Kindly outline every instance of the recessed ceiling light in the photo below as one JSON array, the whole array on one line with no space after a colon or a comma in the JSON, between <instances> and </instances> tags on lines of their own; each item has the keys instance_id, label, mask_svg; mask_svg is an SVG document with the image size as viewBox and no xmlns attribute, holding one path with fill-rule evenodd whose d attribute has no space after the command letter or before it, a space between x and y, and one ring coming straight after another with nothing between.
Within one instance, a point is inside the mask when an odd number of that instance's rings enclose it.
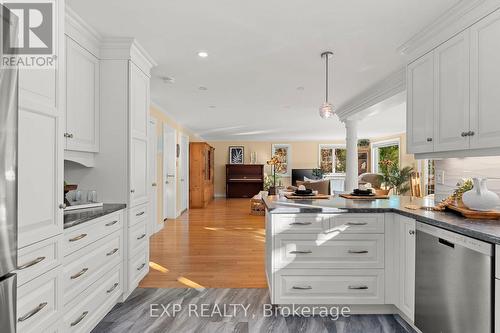
<instances>
[{"instance_id":1,"label":"recessed ceiling light","mask_svg":"<svg viewBox=\"0 0 500 333\"><path fill-rule=\"evenodd\" d=\"M212 109L216 108L216 106L214 105L209 105L208 107Z\"/></svg>"},{"instance_id":2,"label":"recessed ceiling light","mask_svg":"<svg viewBox=\"0 0 500 333\"><path fill-rule=\"evenodd\" d=\"M208 57L208 53L205 51L199 51L198 54L199 57L204 58Z\"/></svg>"},{"instance_id":3,"label":"recessed ceiling light","mask_svg":"<svg viewBox=\"0 0 500 333\"><path fill-rule=\"evenodd\" d=\"M297 90L302 91L305 89L303 86L299 86L298 88L297 86Z\"/></svg>"},{"instance_id":4,"label":"recessed ceiling light","mask_svg":"<svg viewBox=\"0 0 500 333\"><path fill-rule=\"evenodd\" d=\"M204 86L201 86L197 89L204 91L208 90L208 88Z\"/></svg>"},{"instance_id":5,"label":"recessed ceiling light","mask_svg":"<svg viewBox=\"0 0 500 333\"><path fill-rule=\"evenodd\" d=\"M161 76L159 77L165 84L170 83L175 83L175 78L173 77L165 76Z\"/></svg>"}]
</instances>

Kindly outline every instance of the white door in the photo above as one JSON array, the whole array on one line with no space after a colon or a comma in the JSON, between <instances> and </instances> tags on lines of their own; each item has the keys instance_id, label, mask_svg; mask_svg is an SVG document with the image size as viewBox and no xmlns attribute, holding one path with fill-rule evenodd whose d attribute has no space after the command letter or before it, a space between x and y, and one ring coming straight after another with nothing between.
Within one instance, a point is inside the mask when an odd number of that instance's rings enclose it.
<instances>
[{"instance_id":1,"label":"white door","mask_svg":"<svg viewBox=\"0 0 500 333\"><path fill-rule=\"evenodd\" d=\"M180 182L179 182L181 197L181 212L182 212L188 209L189 195L189 137L185 135L181 135L180 154L180 168L179 172Z\"/></svg>"},{"instance_id":2,"label":"white door","mask_svg":"<svg viewBox=\"0 0 500 333\"><path fill-rule=\"evenodd\" d=\"M161 229L162 224L158 219L158 186L157 182L158 178L157 167L158 147L157 143L156 122L154 119L150 119L149 128L149 177L150 181L149 202L150 209L148 229L148 234L151 236L156 232Z\"/></svg>"},{"instance_id":3,"label":"white door","mask_svg":"<svg viewBox=\"0 0 500 333\"><path fill-rule=\"evenodd\" d=\"M500 83L500 64L499 60L500 48L500 13L498 10L471 27L471 85L470 128L473 133L470 137L470 144L471 148L481 148L500 147L500 95L499 91Z\"/></svg>"},{"instance_id":4,"label":"white door","mask_svg":"<svg viewBox=\"0 0 500 333\"><path fill-rule=\"evenodd\" d=\"M469 130L469 63L470 35L468 30L467 30L444 43L434 51L435 59L435 69L436 85L435 87L436 105L434 121L434 151L441 151L462 150L469 148L469 138L466 134Z\"/></svg>"},{"instance_id":5,"label":"white door","mask_svg":"<svg viewBox=\"0 0 500 333\"><path fill-rule=\"evenodd\" d=\"M148 141L149 87L149 78L134 64L130 61L130 93L130 126L131 130L130 153L130 206L133 207L147 202L149 198L149 190L151 186L148 175Z\"/></svg>"},{"instance_id":6,"label":"white door","mask_svg":"<svg viewBox=\"0 0 500 333\"><path fill-rule=\"evenodd\" d=\"M69 37L66 37L66 58L67 62L66 73L66 130L65 134L66 142L66 149L78 151L99 152L99 107L100 103L99 96L99 85L100 81L99 70L99 60L93 55Z\"/></svg>"},{"instance_id":7,"label":"white door","mask_svg":"<svg viewBox=\"0 0 500 333\"><path fill-rule=\"evenodd\" d=\"M163 189L163 218L175 219L177 216L177 172L177 131L173 128L165 124L163 132L163 138L164 142L163 147L163 182L164 180Z\"/></svg>"},{"instance_id":8,"label":"white door","mask_svg":"<svg viewBox=\"0 0 500 333\"><path fill-rule=\"evenodd\" d=\"M399 267L399 308L413 323L414 319L415 299L415 270L416 224L415 220L404 216L396 215L395 217L399 226L399 239L400 243L399 254L400 258Z\"/></svg>"},{"instance_id":9,"label":"white door","mask_svg":"<svg viewBox=\"0 0 500 333\"><path fill-rule=\"evenodd\" d=\"M408 145L407 149L409 153L418 153L433 152L433 144L434 100L434 61L433 52L430 52L412 63L408 65L407 72L407 136Z\"/></svg>"}]
</instances>

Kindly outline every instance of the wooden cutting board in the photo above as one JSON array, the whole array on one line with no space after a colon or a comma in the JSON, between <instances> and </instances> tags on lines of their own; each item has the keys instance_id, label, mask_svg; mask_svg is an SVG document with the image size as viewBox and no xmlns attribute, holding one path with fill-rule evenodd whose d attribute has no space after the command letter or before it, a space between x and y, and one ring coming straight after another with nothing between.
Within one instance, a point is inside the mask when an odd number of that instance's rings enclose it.
<instances>
[{"instance_id":1,"label":"wooden cutting board","mask_svg":"<svg viewBox=\"0 0 500 333\"><path fill-rule=\"evenodd\" d=\"M330 199L330 196L328 195L324 195L320 194L312 196L299 196L291 194L285 194L285 196L287 199L298 200L307 200L326 199Z\"/></svg>"},{"instance_id":2,"label":"wooden cutting board","mask_svg":"<svg viewBox=\"0 0 500 333\"><path fill-rule=\"evenodd\" d=\"M465 207L460 207L453 205L448 205L447 208L448 208L463 215L464 217L472 219L486 219L491 220L500 219L500 211L477 211L471 210Z\"/></svg>"},{"instance_id":3,"label":"wooden cutting board","mask_svg":"<svg viewBox=\"0 0 500 333\"><path fill-rule=\"evenodd\" d=\"M343 198L355 200L366 200L385 199L389 199L389 195L383 195L365 196L356 196L348 194L340 194L339 196Z\"/></svg>"}]
</instances>

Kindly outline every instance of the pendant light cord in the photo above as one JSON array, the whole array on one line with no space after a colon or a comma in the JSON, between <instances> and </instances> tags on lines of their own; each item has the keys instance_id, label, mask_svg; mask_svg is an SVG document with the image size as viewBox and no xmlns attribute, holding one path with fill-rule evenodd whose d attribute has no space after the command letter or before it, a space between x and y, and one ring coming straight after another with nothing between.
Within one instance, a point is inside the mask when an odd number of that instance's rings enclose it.
<instances>
[{"instance_id":1,"label":"pendant light cord","mask_svg":"<svg viewBox=\"0 0 500 333\"><path fill-rule=\"evenodd\" d=\"M328 54L326 54L325 57L325 77L326 85L325 83L326 91L326 98L325 103L328 103L328 99L329 81L329 63Z\"/></svg>"}]
</instances>

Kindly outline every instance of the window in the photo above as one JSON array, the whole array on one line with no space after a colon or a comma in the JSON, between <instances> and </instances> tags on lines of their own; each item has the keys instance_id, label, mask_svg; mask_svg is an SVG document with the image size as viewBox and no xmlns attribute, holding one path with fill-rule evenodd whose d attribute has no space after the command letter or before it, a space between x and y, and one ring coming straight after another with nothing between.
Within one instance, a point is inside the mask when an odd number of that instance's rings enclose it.
<instances>
[{"instance_id":1,"label":"window","mask_svg":"<svg viewBox=\"0 0 500 333\"><path fill-rule=\"evenodd\" d=\"M323 144L319 144L319 166L325 174L337 174L346 172L346 151L345 146L341 145Z\"/></svg>"},{"instance_id":2,"label":"window","mask_svg":"<svg viewBox=\"0 0 500 333\"><path fill-rule=\"evenodd\" d=\"M394 140L378 142L372 143L372 169L374 173L381 173L383 167L380 163L381 161L388 160L392 161L394 165L400 166L400 142L398 138L398 140Z\"/></svg>"}]
</instances>

